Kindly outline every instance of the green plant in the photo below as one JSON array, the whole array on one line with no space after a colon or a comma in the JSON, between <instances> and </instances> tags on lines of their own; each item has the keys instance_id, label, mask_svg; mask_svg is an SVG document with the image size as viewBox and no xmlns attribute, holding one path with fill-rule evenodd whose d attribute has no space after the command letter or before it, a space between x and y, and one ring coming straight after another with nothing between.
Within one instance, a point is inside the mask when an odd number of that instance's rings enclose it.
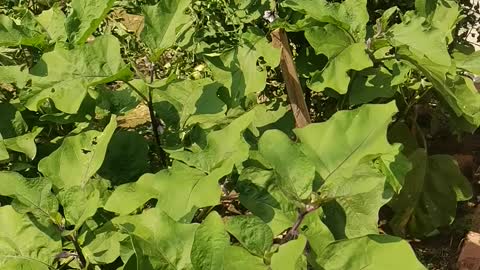
<instances>
[{"instance_id":1,"label":"green plant","mask_svg":"<svg viewBox=\"0 0 480 270\"><path fill-rule=\"evenodd\" d=\"M0 204L0 269L308 269L424 269L403 237L431 235L454 220L457 202L471 198L471 187L449 155L428 155L428 136L435 136L435 130L419 121L424 109L433 117L447 117L450 121L442 127L458 133L474 131L480 124L480 96L474 88L469 74L479 74L479 54L462 51L451 34L462 17L455 1L415 1L416 10L389 8L372 25L366 1L350 0L339 2L305 0L269 1L214 1L162 0L155 4L144 1L72 0L67 9L57 4L33 14L23 5L24 16L0 15ZM288 31L313 118L326 120L297 129L279 78L280 51L271 46L267 33L280 26ZM145 27L139 36L122 28L122 20L109 15L114 8L143 14ZM119 119L143 106L151 125L119 127ZM380 233L378 213L383 206L391 208L394 214L388 223L393 236ZM262 20L263 11L274 9L280 17L270 25Z\"/></svg>"}]
</instances>

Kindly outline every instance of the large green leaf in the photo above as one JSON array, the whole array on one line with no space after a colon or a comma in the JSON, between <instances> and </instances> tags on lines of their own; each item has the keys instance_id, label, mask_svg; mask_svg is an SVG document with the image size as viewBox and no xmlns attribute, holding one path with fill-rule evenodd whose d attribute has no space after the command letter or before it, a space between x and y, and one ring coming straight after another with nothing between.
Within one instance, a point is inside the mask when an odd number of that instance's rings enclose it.
<instances>
[{"instance_id":1,"label":"large green leaf","mask_svg":"<svg viewBox=\"0 0 480 270\"><path fill-rule=\"evenodd\" d=\"M354 70L361 70L372 66L373 64L366 52L366 45L363 43L354 43L348 46L347 46L340 52L330 58L328 64L324 69L315 73L314 74L309 82L309 86L312 90L320 92L328 88L330 88L341 94L347 93L350 80L349 71Z\"/></svg>"},{"instance_id":2,"label":"large green leaf","mask_svg":"<svg viewBox=\"0 0 480 270\"><path fill-rule=\"evenodd\" d=\"M210 206L218 204L221 196L221 190L217 180L229 173L231 169L224 170L223 168L216 169L208 175L199 170L190 167L179 162L174 162L170 169L163 170L156 174L144 174L139 180L134 183L130 183L118 186L109 198L104 208L107 210L121 214L128 214L140 207L150 199L155 198L158 200L156 207L166 212L171 217L176 220L191 221L192 216L198 208Z\"/></svg>"},{"instance_id":3,"label":"large green leaf","mask_svg":"<svg viewBox=\"0 0 480 270\"><path fill-rule=\"evenodd\" d=\"M206 172L212 172L214 169L225 166L231 169L234 165L242 162L248 158L249 146L243 137L243 132L252 122L256 115L256 108L250 111L237 118L224 128L220 130L211 132L207 136L206 146L201 151L193 152L182 151L178 152L171 152L170 157L174 159L180 160L191 166L193 166Z\"/></svg>"},{"instance_id":4,"label":"large green leaf","mask_svg":"<svg viewBox=\"0 0 480 270\"><path fill-rule=\"evenodd\" d=\"M280 246L278 252L274 254L271 259L271 270L302 270L307 268L307 264L306 259L304 255L304 251L306 247L307 239L302 235L300 235L299 238L288 242Z\"/></svg>"},{"instance_id":5,"label":"large green leaf","mask_svg":"<svg viewBox=\"0 0 480 270\"><path fill-rule=\"evenodd\" d=\"M14 198L12 205L16 211L23 214L32 213L36 217L43 221L48 221L54 219L58 210L58 201L51 191L53 185L48 180L43 178L27 179L15 172L0 172L0 195Z\"/></svg>"},{"instance_id":6,"label":"large green leaf","mask_svg":"<svg viewBox=\"0 0 480 270\"><path fill-rule=\"evenodd\" d=\"M272 246L273 240L273 234L270 228L259 217L255 216L234 216L226 219L226 230L236 238L242 245L244 247L253 254L259 256L263 256L268 249Z\"/></svg>"},{"instance_id":7,"label":"large green leaf","mask_svg":"<svg viewBox=\"0 0 480 270\"><path fill-rule=\"evenodd\" d=\"M182 128L199 123L202 126L210 127L209 123L214 122L225 115L226 110L226 106L217 96L217 91L221 85L209 79L200 79L198 80L184 80L168 84L154 92L154 108L162 117L166 124L175 128Z\"/></svg>"},{"instance_id":8,"label":"large green leaf","mask_svg":"<svg viewBox=\"0 0 480 270\"><path fill-rule=\"evenodd\" d=\"M44 99L50 98L54 103L56 108L66 113L75 114L79 109L87 93L88 88L100 84L111 82L117 80L127 80L132 74L129 66L124 64L120 54L120 45L118 41L114 36L106 35L96 39L93 43L82 45L71 50L64 49L58 45L54 51L44 54L39 62L31 69L32 79L32 92L22 92L22 98L26 100L25 105L30 110L37 111L39 106Z\"/></svg>"},{"instance_id":9,"label":"large green leaf","mask_svg":"<svg viewBox=\"0 0 480 270\"><path fill-rule=\"evenodd\" d=\"M327 121L328 122L312 124L300 129L296 129L295 132L302 144L302 148L306 155L315 163L317 171L325 181L336 173L346 174L346 170L354 170L357 165L367 158L371 160L382 155L397 151L398 145L391 145L387 140L386 135L388 126L392 120L392 116L398 111L394 101L387 104L366 105L354 110L338 112Z\"/></svg>"},{"instance_id":10,"label":"large green leaf","mask_svg":"<svg viewBox=\"0 0 480 270\"><path fill-rule=\"evenodd\" d=\"M49 270L53 268L54 257L62 251L62 244L58 230L51 225L40 229L36 227L26 215L17 213L11 206L0 207L0 268L7 270L29 269L42 270Z\"/></svg>"},{"instance_id":11,"label":"large green leaf","mask_svg":"<svg viewBox=\"0 0 480 270\"><path fill-rule=\"evenodd\" d=\"M414 56L418 58L426 57L434 63L444 66L451 66L451 59L447 49L447 44L444 32L434 27L427 28L424 26L425 22L425 18L416 16L414 16L400 24L396 24L389 29L387 36L391 44L396 47L407 46Z\"/></svg>"},{"instance_id":12,"label":"large green leaf","mask_svg":"<svg viewBox=\"0 0 480 270\"><path fill-rule=\"evenodd\" d=\"M409 244L402 239L386 235L371 235L363 237L335 242L329 245L321 255L317 257L316 261L324 270L351 269L378 270L388 269L395 270L402 270L406 269L417 270L424 270L426 269L417 259Z\"/></svg>"},{"instance_id":13,"label":"large green leaf","mask_svg":"<svg viewBox=\"0 0 480 270\"><path fill-rule=\"evenodd\" d=\"M190 256L195 233L199 224L185 224L177 222L172 219L161 210L155 208L144 211L142 214L133 216L124 216L112 219L112 223L119 228L120 232L129 236L122 244L123 248L128 248L123 256L131 258L126 262L124 270L151 270L155 269L170 270L183 270L192 269Z\"/></svg>"},{"instance_id":14,"label":"large green leaf","mask_svg":"<svg viewBox=\"0 0 480 270\"><path fill-rule=\"evenodd\" d=\"M258 144L259 152L270 164L276 173L277 185L287 197L300 201L308 198L312 191L312 185L315 175L315 167L301 151L299 147L292 142L289 137L282 132L277 130L271 130L264 133L264 134L260 139Z\"/></svg>"},{"instance_id":15,"label":"large green leaf","mask_svg":"<svg viewBox=\"0 0 480 270\"><path fill-rule=\"evenodd\" d=\"M224 224L220 215L216 212L211 212L199 227L195 233L195 236L191 252L191 257L193 269L204 270L216 269L220 270L225 269L224 264L226 248L229 246L230 239L228 233L226 232Z\"/></svg>"},{"instance_id":16,"label":"large green leaf","mask_svg":"<svg viewBox=\"0 0 480 270\"><path fill-rule=\"evenodd\" d=\"M69 41L76 44L83 44L97 28L109 12L115 1L113 0L73 0L71 4L72 10L67 18L65 26Z\"/></svg>"},{"instance_id":17,"label":"large green leaf","mask_svg":"<svg viewBox=\"0 0 480 270\"><path fill-rule=\"evenodd\" d=\"M0 46L5 46L10 47L23 45L36 47L40 48L44 48L47 44L47 35L41 31L41 27L35 24L31 14L27 12L24 17L23 21L19 25L10 18L5 15L0 15Z\"/></svg>"},{"instance_id":18,"label":"large green leaf","mask_svg":"<svg viewBox=\"0 0 480 270\"><path fill-rule=\"evenodd\" d=\"M393 191L387 183L387 177L376 170L368 162L386 155L391 157L399 154L399 145L391 145L387 140L386 135L388 126L397 110L394 102L378 105L365 105L355 110L338 112L326 122L311 125L294 130L301 142L301 148L315 165L318 173L323 179L323 184L320 188L320 202L331 201L323 207L327 216L326 222L336 237L355 237L377 232L378 212L381 206L387 203L393 195ZM392 162L387 165L392 170L397 172L396 163Z\"/></svg>"},{"instance_id":19,"label":"large green leaf","mask_svg":"<svg viewBox=\"0 0 480 270\"><path fill-rule=\"evenodd\" d=\"M142 39L155 55L159 55L166 49L174 45L181 33L180 29L191 20L190 16L184 13L191 2L190 0L164 0L153 6L143 6L143 13L145 20L145 25L141 35Z\"/></svg>"},{"instance_id":20,"label":"large green leaf","mask_svg":"<svg viewBox=\"0 0 480 270\"><path fill-rule=\"evenodd\" d=\"M430 234L440 227L448 225L453 221L456 214L457 201L464 201L469 199L472 195L471 185L468 181L462 174L453 158L447 155L439 155L427 156L425 149L418 149L409 156L414 165L413 170L408 174L403 188L399 195L395 197L390 204L395 213L390 223L396 234L405 235L407 231L416 236L422 236Z\"/></svg>"},{"instance_id":21,"label":"large green leaf","mask_svg":"<svg viewBox=\"0 0 480 270\"><path fill-rule=\"evenodd\" d=\"M109 142L117 126L116 119L113 115L109 123L103 132L92 130L84 132L74 136L70 136L65 138L60 147L47 157L41 160L38 166L38 170L46 176L51 179L54 185L59 188L75 186L83 186L89 181L90 177L94 175L101 166L103 162Z\"/></svg>"},{"instance_id":22,"label":"large green leaf","mask_svg":"<svg viewBox=\"0 0 480 270\"><path fill-rule=\"evenodd\" d=\"M340 3L332 2L325 0L288 0L282 3L283 6L288 7L305 14L321 22L334 24L348 32L358 42L364 41L366 33L366 26L369 20L369 17L367 9L367 0L347 0Z\"/></svg>"},{"instance_id":23,"label":"large green leaf","mask_svg":"<svg viewBox=\"0 0 480 270\"><path fill-rule=\"evenodd\" d=\"M235 49L226 52L219 56L206 58L208 64L212 72L214 80L223 84L229 91L228 103L229 107L236 107L245 96L252 93L256 93L264 90L266 84L267 72L265 69L259 70L257 63L261 56L267 65L273 68L279 65L280 61L280 50L273 47L265 37L264 33L257 29L251 29L242 36L243 43Z\"/></svg>"}]
</instances>

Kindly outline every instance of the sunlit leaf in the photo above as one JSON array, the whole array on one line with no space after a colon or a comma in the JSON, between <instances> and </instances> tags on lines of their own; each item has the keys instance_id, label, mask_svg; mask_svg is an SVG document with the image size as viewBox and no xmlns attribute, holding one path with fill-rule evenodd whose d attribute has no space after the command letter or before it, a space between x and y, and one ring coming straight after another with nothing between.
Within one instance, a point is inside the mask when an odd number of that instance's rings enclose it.
<instances>
[{"instance_id":1,"label":"sunlit leaf","mask_svg":"<svg viewBox=\"0 0 480 270\"><path fill-rule=\"evenodd\" d=\"M84 186L102 165L106 152L108 144L116 128L116 118L112 117L109 124L103 132L92 130L81 133L77 135L65 138L61 146L50 155L39 162L38 169L46 176L50 178L56 187L61 188L75 186Z\"/></svg>"}]
</instances>

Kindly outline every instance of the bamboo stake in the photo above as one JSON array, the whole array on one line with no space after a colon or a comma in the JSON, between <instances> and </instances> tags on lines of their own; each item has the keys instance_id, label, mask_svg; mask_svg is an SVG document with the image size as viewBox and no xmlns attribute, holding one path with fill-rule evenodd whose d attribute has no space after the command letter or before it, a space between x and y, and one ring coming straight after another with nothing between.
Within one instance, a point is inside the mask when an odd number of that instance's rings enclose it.
<instances>
[{"instance_id":1,"label":"bamboo stake","mask_svg":"<svg viewBox=\"0 0 480 270\"><path fill-rule=\"evenodd\" d=\"M286 88L292 111L294 115L297 128L301 128L311 123L309 112L304 98L303 93L296 69L286 33L283 29L276 29L271 33L272 41L272 45L276 48L281 48L281 56L280 65L283 77L286 84Z\"/></svg>"}]
</instances>

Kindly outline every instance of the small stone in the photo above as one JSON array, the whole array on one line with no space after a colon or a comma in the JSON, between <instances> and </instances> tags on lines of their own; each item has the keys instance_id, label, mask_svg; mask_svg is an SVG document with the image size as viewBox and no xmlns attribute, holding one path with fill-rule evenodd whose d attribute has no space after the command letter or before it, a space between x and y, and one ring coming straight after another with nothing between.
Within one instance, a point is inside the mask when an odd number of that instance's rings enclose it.
<instances>
[{"instance_id":1,"label":"small stone","mask_svg":"<svg viewBox=\"0 0 480 270\"><path fill-rule=\"evenodd\" d=\"M480 233L473 232L469 232L464 242L457 264L459 270L480 270Z\"/></svg>"}]
</instances>

